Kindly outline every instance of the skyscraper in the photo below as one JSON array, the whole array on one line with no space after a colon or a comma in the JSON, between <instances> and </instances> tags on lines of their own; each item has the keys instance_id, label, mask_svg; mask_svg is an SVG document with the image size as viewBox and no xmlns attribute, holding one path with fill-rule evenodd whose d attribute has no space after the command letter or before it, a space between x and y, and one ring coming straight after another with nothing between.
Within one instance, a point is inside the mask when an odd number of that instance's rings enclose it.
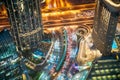
<instances>
[{"instance_id":1,"label":"skyscraper","mask_svg":"<svg viewBox=\"0 0 120 80\"><path fill-rule=\"evenodd\" d=\"M11 25L11 33L14 38L14 40L16 45L17 51L19 51L32 50L37 49L39 44L42 39L42 30L41 19L40 4L40 0L4 0L6 5L10 21Z\"/></svg>"},{"instance_id":2,"label":"skyscraper","mask_svg":"<svg viewBox=\"0 0 120 80\"><path fill-rule=\"evenodd\" d=\"M101 52L102 53L104 54L102 55L108 55L110 53L112 44L114 37L116 29L117 21L118 23L118 18L119 14L120 6L117 5L120 5L116 2L114 2L110 0L97 0L97 4L96 8L94 23L92 37L93 35L93 40L95 45Z\"/></svg>"}]
</instances>

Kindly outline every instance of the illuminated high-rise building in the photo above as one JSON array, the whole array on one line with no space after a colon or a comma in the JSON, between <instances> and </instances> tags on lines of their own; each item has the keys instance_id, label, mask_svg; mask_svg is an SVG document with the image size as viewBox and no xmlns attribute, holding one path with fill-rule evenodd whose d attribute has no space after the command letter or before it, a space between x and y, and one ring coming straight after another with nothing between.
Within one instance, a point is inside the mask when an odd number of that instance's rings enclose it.
<instances>
[{"instance_id":1,"label":"illuminated high-rise building","mask_svg":"<svg viewBox=\"0 0 120 80\"><path fill-rule=\"evenodd\" d=\"M89 70L93 70L95 73L91 71L92 77L90 74L91 80L95 79L114 79L119 80L114 77L119 77L119 60L112 60L110 59L106 61L102 56L103 60L96 63L97 60L95 58L99 57L99 51L93 46L92 41L91 35L87 35L91 32L94 10L95 5L94 0L1 0L4 1L8 12L8 18L11 24L11 30L10 28L11 36L8 31L4 30L6 32L0 32L0 80L62 80L77 79L84 80L88 74ZM112 1L110 0L98 0L96 11L94 27L93 32L93 40L96 47L105 55L110 51L115 32L118 16L118 10L111 6L108 1ZM42 15L43 19L42 19L44 27L44 34L42 38L43 31L41 21L41 13L40 9L42 6ZM90 4L78 5L78 1L81 4L85 3L85 2ZM104 72L106 68L107 69L107 73ZM98 74L100 72L101 78ZM117 0L111 0L116 2ZM63 26L65 28L59 28ZM112 75L108 77L108 74ZM78 56L81 52L80 57ZM98 76L96 78L95 74ZM97 69L97 74L96 72Z\"/></svg>"},{"instance_id":2,"label":"illuminated high-rise building","mask_svg":"<svg viewBox=\"0 0 120 80\"><path fill-rule=\"evenodd\" d=\"M114 2L110 0L97 0L97 4L96 9L94 22L93 33L92 32L93 40L95 45L103 54L104 55L108 55L110 53L112 44L115 34L117 24L118 20L119 13L120 7L119 5L118 7L118 3L120 3L120 2L119 2L116 0L116 2Z\"/></svg>"},{"instance_id":3,"label":"illuminated high-rise building","mask_svg":"<svg viewBox=\"0 0 120 80\"><path fill-rule=\"evenodd\" d=\"M42 30L41 19L40 4L40 0L5 0L5 2L7 9L11 25L11 34L13 35L17 50L17 51L21 51L19 52L23 51L23 52L27 50L33 50L38 48L40 41L41 43L42 37Z\"/></svg>"}]
</instances>

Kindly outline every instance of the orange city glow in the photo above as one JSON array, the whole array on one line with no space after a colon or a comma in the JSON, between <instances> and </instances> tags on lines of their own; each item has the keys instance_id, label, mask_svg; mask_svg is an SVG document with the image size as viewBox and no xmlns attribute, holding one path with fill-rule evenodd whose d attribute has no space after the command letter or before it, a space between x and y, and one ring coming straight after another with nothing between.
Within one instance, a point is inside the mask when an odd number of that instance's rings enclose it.
<instances>
[{"instance_id":1,"label":"orange city glow","mask_svg":"<svg viewBox=\"0 0 120 80\"><path fill-rule=\"evenodd\" d=\"M44 26L44 28L56 27L60 26L59 27L63 26L63 27L67 25L67 24L70 25L74 25L78 24L82 22L82 23L82 24L87 23L92 23L92 22L94 15L93 15L95 7L95 3L90 4L78 5L73 5L68 2L64 0L61 0L66 3L63 3L65 5L65 4L69 4L69 6L62 6L63 7L58 6L54 6L54 4L61 4L61 3L57 3L60 1L56 0L46 0L46 3L48 3L48 1L51 1L51 5L50 3L46 5L46 7L41 9L42 13L42 22ZM91 11L86 13L87 10ZM53 2L57 2L56 3L52 4ZM51 6L53 7L48 7ZM83 22L81 21L85 21Z\"/></svg>"},{"instance_id":2,"label":"orange city glow","mask_svg":"<svg viewBox=\"0 0 120 80\"><path fill-rule=\"evenodd\" d=\"M0 8L0 18L7 17L7 11L5 7L5 5L1 5Z\"/></svg>"},{"instance_id":3,"label":"orange city glow","mask_svg":"<svg viewBox=\"0 0 120 80\"><path fill-rule=\"evenodd\" d=\"M49 30L53 30L55 29L51 27L62 27L74 25L74 26L78 24L83 24L88 23L88 24L92 23L93 17L95 17L91 14L87 14L83 12L87 10L92 10L94 13L95 5L97 4L93 3L89 4L76 5L72 3L71 3L67 0L43 0L42 3L44 4L42 8L41 6L42 23L45 29L46 28L52 28ZM0 6L0 30L3 30L5 28L10 28L10 25L8 20L7 11L5 7L5 5L1 5L3 6ZM84 16L85 15L87 16Z\"/></svg>"},{"instance_id":4,"label":"orange city glow","mask_svg":"<svg viewBox=\"0 0 120 80\"><path fill-rule=\"evenodd\" d=\"M66 0L46 0L46 9L57 8L66 7L70 7L72 5Z\"/></svg>"}]
</instances>

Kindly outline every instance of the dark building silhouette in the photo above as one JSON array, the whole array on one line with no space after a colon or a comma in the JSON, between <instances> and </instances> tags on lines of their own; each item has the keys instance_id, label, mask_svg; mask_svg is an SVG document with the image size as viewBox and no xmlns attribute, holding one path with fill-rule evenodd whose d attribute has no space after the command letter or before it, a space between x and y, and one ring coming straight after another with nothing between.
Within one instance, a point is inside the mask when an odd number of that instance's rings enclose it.
<instances>
[{"instance_id":1,"label":"dark building silhouette","mask_svg":"<svg viewBox=\"0 0 120 80\"><path fill-rule=\"evenodd\" d=\"M5 4L7 8L8 13L11 25L11 33L14 38L15 43L17 48L17 51L20 51L29 50L27 49L32 50L37 48L39 44L42 39L42 29L41 22L40 7L40 0L5 0Z\"/></svg>"},{"instance_id":2,"label":"dark building silhouette","mask_svg":"<svg viewBox=\"0 0 120 80\"><path fill-rule=\"evenodd\" d=\"M93 30L92 37L93 35L93 40L95 45L103 54L104 55L108 55L110 53L112 44L115 34L117 23L118 22L119 10L120 8L119 7L115 7L116 4L117 6L118 1L116 0L116 2L114 2L107 0L97 0L97 4L95 12L95 16ZM111 2L115 4L113 5L111 5Z\"/></svg>"}]
</instances>

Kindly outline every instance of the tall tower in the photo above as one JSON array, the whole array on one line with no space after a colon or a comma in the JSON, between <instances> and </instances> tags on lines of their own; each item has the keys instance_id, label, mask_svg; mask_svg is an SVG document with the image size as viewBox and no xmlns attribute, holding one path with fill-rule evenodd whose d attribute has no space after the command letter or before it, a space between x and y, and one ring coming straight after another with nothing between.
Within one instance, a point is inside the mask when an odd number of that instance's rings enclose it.
<instances>
[{"instance_id":1,"label":"tall tower","mask_svg":"<svg viewBox=\"0 0 120 80\"><path fill-rule=\"evenodd\" d=\"M41 19L40 4L40 0L4 0L6 5L10 21L11 25L11 34L13 35L17 50L18 51L33 50L38 48L38 46L42 39L42 30Z\"/></svg>"},{"instance_id":2,"label":"tall tower","mask_svg":"<svg viewBox=\"0 0 120 80\"><path fill-rule=\"evenodd\" d=\"M113 0L116 2L114 2L111 0L97 0L97 4L95 12L95 17L94 21L93 34L92 32L93 40L95 45L101 52L102 53L104 54L102 55L108 55L110 53L112 44L114 37L116 29L116 27L118 19L120 7L120 4L117 3L120 3L120 2L117 1L119 0Z\"/></svg>"}]
</instances>

